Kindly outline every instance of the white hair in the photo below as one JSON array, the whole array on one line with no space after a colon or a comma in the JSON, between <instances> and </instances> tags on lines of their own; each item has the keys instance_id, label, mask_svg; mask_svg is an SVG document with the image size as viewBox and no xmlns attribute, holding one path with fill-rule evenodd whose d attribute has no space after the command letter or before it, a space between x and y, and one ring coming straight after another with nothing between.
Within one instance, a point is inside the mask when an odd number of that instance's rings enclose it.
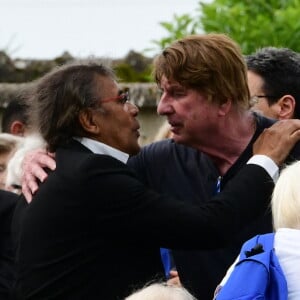
<instances>
[{"instance_id":1,"label":"white hair","mask_svg":"<svg viewBox=\"0 0 300 300\"><path fill-rule=\"evenodd\" d=\"M274 229L283 228L300 229L300 185L299 181L300 177L300 161L297 161L283 169L277 182L274 189L271 203L272 207L273 221Z\"/></svg>"},{"instance_id":2,"label":"white hair","mask_svg":"<svg viewBox=\"0 0 300 300\"><path fill-rule=\"evenodd\" d=\"M22 163L25 155L28 151L40 148L45 148L45 144L44 140L40 136L36 134L26 136L23 140L23 143L21 144L8 163L7 168L6 187L10 187L14 185L19 186L21 185L22 167Z\"/></svg>"},{"instance_id":3,"label":"white hair","mask_svg":"<svg viewBox=\"0 0 300 300\"><path fill-rule=\"evenodd\" d=\"M196 300L185 288L172 285L168 285L161 283L155 283L135 292L126 298L124 299L127 300Z\"/></svg>"},{"instance_id":4,"label":"white hair","mask_svg":"<svg viewBox=\"0 0 300 300\"><path fill-rule=\"evenodd\" d=\"M8 133L0 133L0 147L2 152L11 151L21 147L24 138L19 136Z\"/></svg>"}]
</instances>

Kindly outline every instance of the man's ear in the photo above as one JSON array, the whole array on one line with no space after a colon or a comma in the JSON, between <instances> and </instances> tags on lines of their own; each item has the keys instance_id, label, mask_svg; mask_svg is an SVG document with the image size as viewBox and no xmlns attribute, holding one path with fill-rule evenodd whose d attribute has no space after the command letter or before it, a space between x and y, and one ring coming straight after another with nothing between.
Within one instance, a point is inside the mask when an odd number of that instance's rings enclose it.
<instances>
[{"instance_id":1,"label":"man's ear","mask_svg":"<svg viewBox=\"0 0 300 300\"><path fill-rule=\"evenodd\" d=\"M279 107L280 108L278 112L278 119L281 120L286 119L290 119L294 117L294 114L296 102L294 97L290 95L284 95L284 96L280 98L277 102L277 104Z\"/></svg>"},{"instance_id":2,"label":"man's ear","mask_svg":"<svg viewBox=\"0 0 300 300\"><path fill-rule=\"evenodd\" d=\"M93 110L89 109L85 109L85 110L80 111L79 116L79 121L83 129L87 132L93 134L98 134L100 131L99 119L97 123L97 121L96 116Z\"/></svg>"},{"instance_id":3,"label":"man's ear","mask_svg":"<svg viewBox=\"0 0 300 300\"><path fill-rule=\"evenodd\" d=\"M23 136L24 136L25 128L25 124L20 121L16 121L12 122L12 123L10 127L10 133L14 135Z\"/></svg>"},{"instance_id":4,"label":"man's ear","mask_svg":"<svg viewBox=\"0 0 300 300\"><path fill-rule=\"evenodd\" d=\"M219 106L219 116L223 116L228 115L226 114L230 111L232 103L231 99L226 99L228 100L224 103L220 105Z\"/></svg>"}]
</instances>

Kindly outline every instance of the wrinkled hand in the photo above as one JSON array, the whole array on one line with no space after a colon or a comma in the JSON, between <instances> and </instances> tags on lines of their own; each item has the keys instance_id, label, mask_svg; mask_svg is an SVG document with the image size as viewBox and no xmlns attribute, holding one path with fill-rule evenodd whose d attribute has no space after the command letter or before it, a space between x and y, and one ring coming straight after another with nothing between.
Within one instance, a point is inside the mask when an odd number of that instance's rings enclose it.
<instances>
[{"instance_id":1,"label":"wrinkled hand","mask_svg":"<svg viewBox=\"0 0 300 300\"><path fill-rule=\"evenodd\" d=\"M56 169L56 164L54 159L55 155L54 153L50 153L43 149L38 149L28 152L24 157L22 165L23 172L22 179L22 191L25 197L27 202L30 203L32 199L32 195L38 190L38 185L37 181L43 182L47 178L47 174L43 168L48 168L52 170Z\"/></svg>"},{"instance_id":2,"label":"wrinkled hand","mask_svg":"<svg viewBox=\"0 0 300 300\"><path fill-rule=\"evenodd\" d=\"M277 122L269 128L265 129L256 141L253 146L253 154L261 154L269 156L279 167L282 164L294 146L300 139L300 120L296 119L292 119L288 120L282 120Z\"/></svg>"}]
</instances>

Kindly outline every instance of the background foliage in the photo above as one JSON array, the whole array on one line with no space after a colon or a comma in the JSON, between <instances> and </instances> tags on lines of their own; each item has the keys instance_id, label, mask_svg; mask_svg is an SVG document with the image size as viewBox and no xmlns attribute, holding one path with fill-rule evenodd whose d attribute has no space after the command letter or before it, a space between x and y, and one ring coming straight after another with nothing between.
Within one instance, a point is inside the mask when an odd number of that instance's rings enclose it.
<instances>
[{"instance_id":1,"label":"background foliage","mask_svg":"<svg viewBox=\"0 0 300 300\"><path fill-rule=\"evenodd\" d=\"M193 17L187 14L181 16L175 15L171 22L161 22L160 24L167 32L167 37L152 42L161 49L168 45L171 41L182 37L188 34L199 33L207 33L211 32L226 33L240 45L244 54L249 54L253 52L257 49L265 46L286 47L290 48L295 51L300 52L300 0L221 0L215 0L208 3L199 1L199 5L196 9L196 15Z\"/></svg>"}]
</instances>

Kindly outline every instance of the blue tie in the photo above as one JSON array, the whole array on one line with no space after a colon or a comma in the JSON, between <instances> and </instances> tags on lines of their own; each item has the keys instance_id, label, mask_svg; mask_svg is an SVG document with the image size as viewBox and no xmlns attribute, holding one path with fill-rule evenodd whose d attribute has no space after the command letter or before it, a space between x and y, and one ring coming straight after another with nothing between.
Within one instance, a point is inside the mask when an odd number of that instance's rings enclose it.
<instances>
[{"instance_id":1,"label":"blue tie","mask_svg":"<svg viewBox=\"0 0 300 300\"><path fill-rule=\"evenodd\" d=\"M170 275L171 274L169 274L172 269L174 269L175 266L172 257L172 253L170 249L164 248L160 248L161 259L163 264L164 269L166 278L168 279Z\"/></svg>"},{"instance_id":2,"label":"blue tie","mask_svg":"<svg viewBox=\"0 0 300 300\"><path fill-rule=\"evenodd\" d=\"M215 188L215 193L213 194L218 194L221 190L221 181L222 177L220 175L217 180L217 182Z\"/></svg>"}]
</instances>

